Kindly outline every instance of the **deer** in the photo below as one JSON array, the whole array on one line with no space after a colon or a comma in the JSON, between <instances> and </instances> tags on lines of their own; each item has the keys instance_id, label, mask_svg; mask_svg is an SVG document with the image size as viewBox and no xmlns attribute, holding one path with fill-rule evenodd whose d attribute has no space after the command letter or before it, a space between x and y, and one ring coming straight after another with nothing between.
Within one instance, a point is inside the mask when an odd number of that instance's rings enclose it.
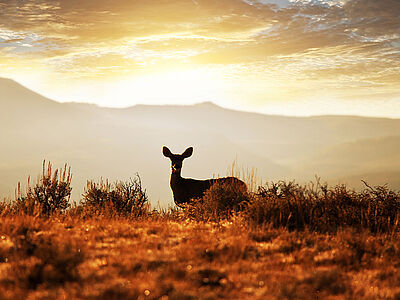
<instances>
[{"instance_id":1,"label":"deer","mask_svg":"<svg viewBox=\"0 0 400 300\"><path fill-rule=\"evenodd\" d=\"M171 160L171 169L170 186L172 190L175 203L179 208L191 203L193 199L197 199L203 197L205 193L213 184L220 183L227 183L234 184L246 190L247 190L247 185L242 181L235 177L227 177L212 179L200 180L189 178L183 178L181 175L181 171L183 163L183 160L193 155L193 147L189 147L181 154L173 154L165 145L163 148L163 155Z\"/></svg>"}]
</instances>

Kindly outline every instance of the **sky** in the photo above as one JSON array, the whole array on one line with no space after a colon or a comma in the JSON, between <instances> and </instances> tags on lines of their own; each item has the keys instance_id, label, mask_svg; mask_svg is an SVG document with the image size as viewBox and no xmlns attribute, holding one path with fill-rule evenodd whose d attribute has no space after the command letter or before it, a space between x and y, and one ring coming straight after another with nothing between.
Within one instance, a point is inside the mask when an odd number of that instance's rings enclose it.
<instances>
[{"instance_id":1,"label":"sky","mask_svg":"<svg viewBox=\"0 0 400 300\"><path fill-rule=\"evenodd\" d=\"M30 0L0 1L0 77L12 78L31 89L57 101L71 101L95 103L104 106L123 107L139 104L190 104L207 101L229 108L273 114L294 115L343 114L400 118L400 0L151 0Z\"/></svg>"}]
</instances>

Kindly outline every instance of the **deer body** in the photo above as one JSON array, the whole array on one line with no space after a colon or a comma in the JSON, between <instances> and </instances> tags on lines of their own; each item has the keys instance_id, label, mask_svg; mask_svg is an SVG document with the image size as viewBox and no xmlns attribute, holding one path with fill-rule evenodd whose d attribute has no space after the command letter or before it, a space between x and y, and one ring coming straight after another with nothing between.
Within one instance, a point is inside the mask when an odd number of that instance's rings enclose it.
<instances>
[{"instance_id":1,"label":"deer body","mask_svg":"<svg viewBox=\"0 0 400 300\"><path fill-rule=\"evenodd\" d=\"M188 203L193 199L197 198L201 198L204 194L213 184L223 182L227 182L240 185L246 186L246 184L240 180L234 177L227 177L214 179L200 180L193 179L189 178L185 178L181 177L181 171L183 159L191 156L193 152L193 148L191 147L185 150L185 152L181 154L172 154L167 147L163 147L163 155L171 159L171 166L172 172L171 174L170 185L173 192L174 202L179 206Z\"/></svg>"}]
</instances>

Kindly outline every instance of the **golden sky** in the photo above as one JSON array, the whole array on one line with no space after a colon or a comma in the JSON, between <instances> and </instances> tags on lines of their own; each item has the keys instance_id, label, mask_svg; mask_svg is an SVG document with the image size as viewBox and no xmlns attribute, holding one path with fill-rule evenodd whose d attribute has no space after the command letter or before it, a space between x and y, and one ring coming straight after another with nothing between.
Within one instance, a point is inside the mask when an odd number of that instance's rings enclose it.
<instances>
[{"instance_id":1,"label":"golden sky","mask_svg":"<svg viewBox=\"0 0 400 300\"><path fill-rule=\"evenodd\" d=\"M90 102L108 106L127 106L139 103L152 104L188 104L205 101L212 101L225 107L276 114L297 115L332 114L352 114L395 117L400 117L400 0L394 0L198 0L56 0L8 1L0 0L0 76L14 79L50 98L60 101Z\"/></svg>"}]
</instances>

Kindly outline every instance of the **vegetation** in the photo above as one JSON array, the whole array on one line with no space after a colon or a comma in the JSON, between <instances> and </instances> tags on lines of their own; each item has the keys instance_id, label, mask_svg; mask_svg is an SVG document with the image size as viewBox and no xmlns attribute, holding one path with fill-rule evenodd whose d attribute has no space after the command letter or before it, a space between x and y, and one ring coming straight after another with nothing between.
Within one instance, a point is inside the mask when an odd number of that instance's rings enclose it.
<instances>
[{"instance_id":1,"label":"vegetation","mask_svg":"<svg viewBox=\"0 0 400 300\"><path fill-rule=\"evenodd\" d=\"M52 172L50 163L43 171L35 185L22 193L19 184L14 202L0 203L0 299L236 299L322 299L326 298L349 299L400 299L400 247L399 208L400 194L383 186L366 188L358 193L342 185L331 187L319 182L303 186L292 182L270 183L251 193L238 187L221 184L213 186L204 196L182 210L151 211L139 175L129 181L109 184L107 180L96 183L89 181L80 204L69 205L71 174L66 166L61 170Z\"/></svg>"},{"instance_id":2,"label":"vegetation","mask_svg":"<svg viewBox=\"0 0 400 300\"><path fill-rule=\"evenodd\" d=\"M49 214L57 212L62 212L70 206L69 202L72 188L70 187L72 177L70 169L65 165L63 169L52 171L52 164L49 162L46 169L46 164L44 160L43 165L42 174L38 177L36 185L32 187L30 185L30 178L28 178L28 186L25 194L22 194L20 182L18 185L15 204L13 208L17 213L49 215Z\"/></svg>"},{"instance_id":3,"label":"vegetation","mask_svg":"<svg viewBox=\"0 0 400 300\"><path fill-rule=\"evenodd\" d=\"M196 199L191 203L186 206L184 212L187 217L199 221L219 221L230 218L234 214L239 211L242 211L245 206L249 203L251 196L250 192L247 192L244 186L233 182L217 182L208 189L202 198Z\"/></svg>"},{"instance_id":4,"label":"vegetation","mask_svg":"<svg viewBox=\"0 0 400 300\"><path fill-rule=\"evenodd\" d=\"M380 186L373 188L366 184L367 188L360 193L349 189L344 185L340 185L330 188L325 184L321 185L318 179L316 184L312 183L308 185L302 186L293 182L284 182L272 183L264 187L260 187L257 194L248 203L246 218L252 224L259 224L270 223L275 227L285 227L291 230L307 230L322 232L333 232L343 228L348 227L359 230L366 229L372 232L393 232L399 230L400 206L400 194L390 190L385 186Z\"/></svg>"},{"instance_id":5,"label":"vegetation","mask_svg":"<svg viewBox=\"0 0 400 300\"><path fill-rule=\"evenodd\" d=\"M121 181L111 185L107 180L105 181L101 180L98 184L91 181L87 182L87 187L83 195L83 201L82 205L85 209L86 214L94 213L97 214L120 215L143 216L148 210L148 198L146 192L142 187L140 176L136 174L136 177L126 182Z\"/></svg>"}]
</instances>

